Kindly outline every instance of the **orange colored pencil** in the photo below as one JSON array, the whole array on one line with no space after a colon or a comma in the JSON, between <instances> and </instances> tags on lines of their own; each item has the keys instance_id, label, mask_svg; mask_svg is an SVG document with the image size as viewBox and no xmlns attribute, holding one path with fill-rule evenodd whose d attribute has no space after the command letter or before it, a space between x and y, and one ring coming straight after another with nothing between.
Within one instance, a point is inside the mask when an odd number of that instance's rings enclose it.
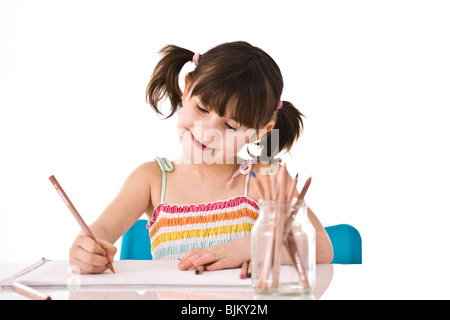
<instances>
[{"instance_id":1,"label":"orange colored pencil","mask_svg":"<svg viewBox=\"0 0 450 320\"><path fill-rule=\"evenodd\" d=\"M14 282L12 286L14 290L23 295L29 298L37 300L53 300L50 296L35 289L18 282Z\"/></svg>"},{"instance_id":2,"label":"orange colored pencil","mask_svg":"<svg viewBox=\"0 0 450 320\"><path fill-rule=\"evenodd\" d=\"M71 212L79 224L85 234L99 244L94 235L91 231L90 229L84 221L62 188L56 178L52 175L49 179ZM107 265L107 267L114 273L116 272L115 271L111 263L109 261Z\"/></svg>"},{"instance_id":3,"label":"orange colored pencil","mask_svg":"<svg viewBox=\"0 0 450 320\"><path fill-rule=\"evenodd\" d=\"M293 180L291 184L289 193L288 197L288 201L292 201L292 199L296 190L296 186L298 181L298 172L297 174Z\"/></svg>"},{"instance_id":4,"label":"orange colored pencil","mask_svg":"<svg viewBox=\"0 0 450 320\"><path fill-rule=\"evenodd\" d=\"M305 184L301 192L300 191L299 200L303 200L309 187L311 183L312 177L309 177L305 183Z\"/></svg>"},{"instance_id":5,"label":"orange colored pencil","mask_svg":"<svg viewBox=\"0 0 450 320\"><path fill-rule=\"evenodd\" d=\"M287 214L285 206L288 195L286 189L288 172L285 164L279 169L278 176L279 190L276 201L281 206L276 208L275 226L273 254L272 282L272 288L277 288L279 283L279 273L281 262L281 250L283 242L283 232L285 221Z\"/></svg>"}]
</instances>

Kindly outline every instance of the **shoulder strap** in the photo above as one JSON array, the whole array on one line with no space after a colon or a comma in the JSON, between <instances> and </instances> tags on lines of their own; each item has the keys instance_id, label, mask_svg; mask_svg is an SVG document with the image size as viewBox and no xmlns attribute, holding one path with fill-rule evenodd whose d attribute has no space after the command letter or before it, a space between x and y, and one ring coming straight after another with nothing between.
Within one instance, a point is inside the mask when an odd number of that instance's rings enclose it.
<instances>
[{"instance_id":1,"label":"shoulder strap","mask_svg":"<svg viewBox=\"0 0 450 320\"><path fill-rule=\"evenodd\" d=\"M159 157L155 157L155 159L158 163L162 172L162 178L161 197L160 201L161 203L164 201L166 185L166 172L172 172L173 170L173 166L171 162L168 159Z\"/></svg>"},{"instance_id":2,"label":"shoulder strap","mask_svg":"<svg viewBox=\"0 0 450 320\"><path fill-rule=\"evenodd\" d=\"M236 177L240 174L242 174L246 175L245 185L244 196L248 196L248 188L250 173L252 169L253 165L257 163L259 159L259 157L257 157L252 159L246 160L241 164L239 168L229 179L226 184L226 188L228 188Z\"/></svg>"}]
</instances>

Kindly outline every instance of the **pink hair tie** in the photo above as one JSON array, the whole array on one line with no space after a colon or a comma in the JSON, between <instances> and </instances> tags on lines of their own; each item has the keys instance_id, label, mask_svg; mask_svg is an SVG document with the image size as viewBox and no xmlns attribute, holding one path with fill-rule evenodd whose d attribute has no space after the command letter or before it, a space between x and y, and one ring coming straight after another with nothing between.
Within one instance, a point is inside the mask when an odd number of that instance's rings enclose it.
<instances>
[{"instance_id":1,"label":"pink hair tie","mask_svg":"<svg viewBox=\"0 0 450 320\"><path fill-rule=\"evenodd\" d=\"M194 66L198 66L200 55L200 53L195 53L192 59L192 62L196 65Z\"/></svg>"},{"instance_id":2,"label":"pink hair tie","mask_svg":"<svg viewBox=\"0 0 450 320\"><path fill-rule=\"evenodd\" d=\"M281 109L283 106L283 101L280 100L277 106L277 110Z\"/></svg>"}]
</instances>

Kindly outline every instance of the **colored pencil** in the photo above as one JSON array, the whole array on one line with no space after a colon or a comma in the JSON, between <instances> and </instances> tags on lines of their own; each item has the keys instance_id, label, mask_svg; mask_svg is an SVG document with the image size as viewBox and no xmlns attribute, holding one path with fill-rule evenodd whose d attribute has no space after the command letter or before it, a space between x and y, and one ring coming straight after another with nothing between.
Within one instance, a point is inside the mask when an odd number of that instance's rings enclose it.
<instances>
[{"instance_id":1,"label":"colored pencil","mask_svg":"<svg viewBox=\"0 0 450 320\"><path fill-rule=\"evenodd\" d=\"M262 291L267 291L267 280L269 277L270 270L273 269L275 262L274 258L277 252L275 248L275 241L277 233L277 223L275 222L271 227L271 233L270 231L271 238L267 239L267 243L266 254L262 263L259 279L257 285ZM279 196L279 189L280 185L278 182L278 178L280 174L280 168L275 175L271 169L270 178L265 186L267 188L271 190L271 198L267 198L268 191L263 190L263 194L267 196L262 199L268 201L276 201ZM270 215L274 216L269 218L273 220L278 221L279 212L269 212Z\"/></svg>"},{"instance_id":2,"label":"colored pencil","mask_svg":"<svg viewBox=\"0 0 450 320\"><path fill-rule=\"evenodd\" d=\"M92 239L98 244L99 244L94 235L91 231L90 229L84 221L68 197L55 177L52 175L49 179L71 212L79 224L85 234ZM109 261L107 265L107 267L114 273L116 272L115 271L111 263Z\"/></svg>"},{"instance_id":3,"label":"colored pencil","mask_svg":"<svg viewBox=\"0 0 450 320\"><path fill-rule=\"evenodd\" d=\"M299 200L303 200L306 194L306 193L308 190L311 183L312 177L309 177L305 183L305 184L302 190L299 195Z\"/></svg>"},{"instance_id":4,"label":"colored pencil","mask_svg":"<svg viewBox=\"0 0 450 320\"><path fill-rule=\"evenodd\" d=\"M249 263L250 262L246 261L242 264L241 268L240 277L240 279L244 279L248 278L248 271Z\"/></svg>"},{"instance_id":5,"label":"colored pencil","mask_svg":"<svg viewBox=\"0 0 450 320\"><path fill-rule=\"evenodd\" d=\"M195 268L195 274L198 275L202 274L205 271L206 267L205 265L201 265Z\"/></svg>"},{"instance_id":6,"label":"colored pencil","mask_svg":"<svg viewBox=\"0 0 450 320\"><path fill-rule=\"evenodd\" d=\"M281 250L283 243L283 232L285 221L287 208L285 208L286 204L287 196L286 187L287 179L288 171L287 173L286 162L280 169L278 173L278 179L279 189L278 196L276 200L278 204L276 210L275 223L274 250L273 255L272 278L272 288L277 288L279 281L279 273L281 262Z\"/></svg>"},{"instance_id":7,"label":"colored pencil","mask_svg":"<svg viewBox=\"0 0 450 320\"><path fill-rule=\"evenodd\" d=\"M298 173L297 173L291 184L288 197L288 201L292 201L293 198L296 190L296 186L298 181Z\"/></svg>"},{"instance_id":8,"label":"colored pencil","mask_svg":"<svg viewBox=\"0 0 450 320\"><path fill-rule=\"evenodd\" d=\"M53 300L50 296L35 289L18 282L14 282L12 286L15 291L29 298L37 300Z\"/></svg>"},{"instance_id":9,"label":"colored pencil","mask_svg":"<svg viewBox=\"0 0 450 320\"><path fill-rule=\"evenodd\" d=\"M286 167L286 163L283 164L276 174L267 175L263 177L263 183L255 178L255 184L262 199L266 201L272 200L277 204L276 211L268 214L273 214L274 222L271 234L272 238L267 240L266 245L266 254L261 266L261 269L257 285L261 291L266 291L271 273L271 288L276 289L279 285L279 275L281 263L281 250L283 245L287 248L288 255L298 274L304 289L311 288L308 279L302 260L300 252L292 232L292 222L297 211L291 209L297 207L304 198L311 183L311 177L308 178L294 205L292 203L294 197L297 193L298 173L295 177L289 184L288 179L289 174ZM247 264L242 266L241 271L241 278L244 278L242 269L247 268L247 274L251 272L251 266ZM254 174L251 175L256 178Z\"/></svg>"},{"instance_id":10,"label":"colored pencil","mask_svg":"<svg viewBox=\"0 0 450 320\"><path fill-rule=\"evenodd\" d=\"M292 212L286 222L285 229L284 237L285 241L285 246L290 250L288 250L295 267L300 277L304 289L310 288L309 280L307 278L299 249L292 232L292 222L294 218L294 213ZM309 177L306 182L300 193L297 201L295 207L303 201L311 183L312 177Z\"/></svg>"}]
</instances>

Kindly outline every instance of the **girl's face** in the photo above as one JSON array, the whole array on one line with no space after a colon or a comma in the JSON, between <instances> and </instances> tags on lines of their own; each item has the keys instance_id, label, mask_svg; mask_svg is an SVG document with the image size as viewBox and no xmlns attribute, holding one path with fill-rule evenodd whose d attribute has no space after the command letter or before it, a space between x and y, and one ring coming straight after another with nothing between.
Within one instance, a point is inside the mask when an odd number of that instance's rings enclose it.
<instances>
[{"instance_id":1,"label":"girl's face","mask_svg":"<svg viewBox=\"0 0 450 320\"><path fill-rule=\"evenodd\" d=\"M183 157L185 162L199 164L203 163L210 164L233 164L236 158L237 153L248 143L252 143L266 132L274 126L273 120L263 129L257 131L253 129L249 129L242 126L231 118L226 116L220 117L217 113L206 106L202 105L198 96L191 96L188 91L188 83L186 83L186 88L182 100L183 106L180 110L177 125L179 135L182 146ZM234 102L230 100L230 104Z\"/></svg>"}]
</instances>

